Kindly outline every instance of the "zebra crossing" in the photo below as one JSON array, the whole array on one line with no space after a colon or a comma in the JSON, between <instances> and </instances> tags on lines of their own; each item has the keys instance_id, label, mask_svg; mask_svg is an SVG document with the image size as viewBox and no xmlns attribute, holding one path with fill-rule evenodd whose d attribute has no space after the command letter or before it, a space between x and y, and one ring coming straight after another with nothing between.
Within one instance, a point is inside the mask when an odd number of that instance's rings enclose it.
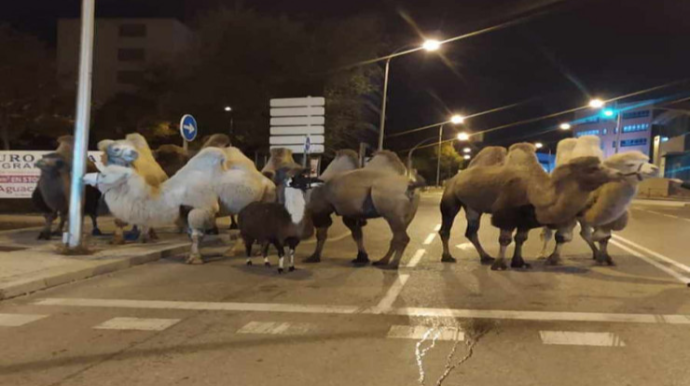
<instances>
[{"instance_id":1,"label":"zebra crossing","mask_svg":"<svg viewBox=\"0 0 690 386\"><path fill-rule=\"evenodd\" d=\"M446 325L408 325L392 324L380 338L396 340L447 342L461 342L467 339L466 333L460 326ZM594 332L538 330L538 339L543 345L609 347L617 348L626 347L626 342L617 334L610 332ZM235 329L234 333L240 335L262 335L275 336L280 335L299 336L323 334L327 335L329 331L329 326L313 323L278 321L251 321ZM114 317L92 327L97 330L139 331L162 332L180 323L182 319L168 318ZM0 314L0 332L4 328L14 328L21 327L49 319L52 315L38 314L5 314Z\"/></svg>"}]
</instances>

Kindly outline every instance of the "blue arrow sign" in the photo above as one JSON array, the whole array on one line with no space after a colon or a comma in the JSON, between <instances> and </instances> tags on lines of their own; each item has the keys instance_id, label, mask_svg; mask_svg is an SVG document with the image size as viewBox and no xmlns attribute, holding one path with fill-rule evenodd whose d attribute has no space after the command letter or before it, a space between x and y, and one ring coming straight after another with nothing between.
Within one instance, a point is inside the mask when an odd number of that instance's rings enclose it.
<instances>
[{"instance_id":1,"label":"blue arrow sign","mask_svg":"<svg viewBox=\"0 0 690 386\"><path fill-rule=\"evenodd\" d=\"M311 145L311 141L310 136L307 135L305 140L304 147L304 153L307 154L309 153Z\"/></svg>"},{"instance_id":2,"label":"blue arrow sign","mask_svg":"<svg viewBox=\"0 0 690 386\"><path fill-rule=\"evenodd\" d=\"M198 132L198 128L197 123L195 119L192 115L187 114L182 117L180 124L180 132L185 141L189 142L193 141L196 137Z\"/></svg>"}]
</instances>

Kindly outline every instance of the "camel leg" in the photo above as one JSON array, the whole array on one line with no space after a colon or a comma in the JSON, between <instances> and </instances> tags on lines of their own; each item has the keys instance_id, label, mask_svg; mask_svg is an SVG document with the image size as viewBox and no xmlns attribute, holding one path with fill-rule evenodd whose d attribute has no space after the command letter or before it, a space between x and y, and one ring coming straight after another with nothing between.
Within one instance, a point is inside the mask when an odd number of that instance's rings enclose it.
<instances>
[{"instance_id":1,"label":"camel leg","mask_svg":"<svg viewBox=\"0 0 690 386\"><path fill-rule=\"evenodd\" d=\"M148 243L151 241L150 236L150 230L151 228L147 226L142 226L142 229L139 233L138 241L141 243Z\"/></svg>"},{"instance_id":2,"label":"camel leg","mask_svg":"<svg viewBox=\"0 0 690 386\"><path fill-rule=\"evenodd\" d=\"M200 243L202 242L204 235L204 231L197 229L193 229L191 233L192 244L190 254L186 262L188 264L203 264L204 262L200 253ZM148 230L145 227L144 230Z\"/></svg>"},{"instance_id":3,"label":"camel leg","mask_svg":"<svg viewBox=\"0 0 690 386\"><path fill-rule=\"evenodd\" d=\"M492 270L507 270L507 265L505 261L505 257L507 248L510 244L512 240L512 236L513 230L507 230L501 229L499 239L500 246L499 255L493 263L491 267Z\"/></svg>"},{"instance_id":4,"label":"camel leg","mask_svg":"<svg viewBox=\"0 0 690 386\"><path fill-rule=\"evenodd\" d=\"M60 219L58 226L59 227L53 232L51 233L57 236L61 236L64 230L65 225L67 221L67 214L60 213L59 217Z\"/></svg>"},{"instance_id":5,"label":"camel leg","mask_svg":"<svg viewBox=\"0 0 690 386\"><path fill-rule=\"evenodd\" d=\"M157 241L160 239L158 235L154 228L150 228L148 232L149 236L149 239L152 241Z\"/></svg>"},{"instance_id":6,"label":"camel leg","mask_svg":"<svg viewBox=\"0 0 690 386\"><path fill-rule=\"evenodd\" d=\"M552 229L548 227L544 227L543 226L542 231L540 236L543 244L542 246L542 250L540 254L541 257L546 258L547 254L548 246L549 243L553 237L553 229Z\"/></svg>"},{"instance_id":7,"label":"camel leg","mask_svg":"<svg viewBox=\"0 0 690 386\"><path fill-rule=\"evenodd\" d=\"M471 209L467 208L466 211L466 217L468 224L465 236L473 245L480 256L480 263L485 264L493 263L495 259L488 254L484 249L479 240L478 233L480 227L482 214Z\"/></svg>"},{"instance_id":8,"label":"camel leg","mask_svg":"<svg viewBox=\"0 0 690 386\"><path fill-rule=\"evenodd\" d=\"M608 253L608 244L611 237L611 232L607 230L597 229L591 238L599 243L599 252L597 255L597 263L603 265L605 264L611 266L615 265L612 259Z\"/></svg>"},{"instance_id":9,"label":"camel leg","mask_svg":"<svg viewBox=\"0 0 690 386\"><path fill-rule=\"evenodd\" d=\"M311 256L303 260L306 263L316 263L321 261L321 256L327 237L328 233L328 229L332 224L331 214L327 215L315 215L312 217L314 224L316 228L316 235L317 241L315 250Z\"/></svg>"},{"instance_id":10,"label":"camel leg","mask_svg":"<svg viewBox=\"0 0 690 386\"><path fill-rule=\"evenodd\" d=\"M93 214L89 215L92 222L92 236L101 236L103 235L101 231L98 226L97 215Z\"/></svg>"},{"instance_id":11,"label":"camel leg","mask_svg":"<svg viewBox=\"0 0 690 386\"><path fill-rule=\"evenodd\" d=\"M44 218L45 222L42 230L39 234L37 238L39 240L51 240L51 235L52 225L58 213L52 212L50 213L44 213Z\"/></svg>"},{"instance_id":12,"label":"camel leg","mask_svg":"<svg viewBox=\"0 0 690 386\"><path fill-rule=\"evenodd\" d=\"M364 245L362 227L361 223L358 219L343 217L343 221L344 223L352 233L352 236L357 245L358 251L356 259L352 260L352 263L359 264L365 264L369 263L369 258Z\"/></svg>"},{"instance_id":13,"label":"camel leg","mask_svg":"<svg viewBox=\"0 0 690 386\"><path fill-rule=\"evenodd\" d=\"M230 217L231 223L229 227L230 230L234 230L239 229L238 226L235 215L231 215Z\"/></svg>"},{"instance_id":14,"label":"camel leg","mask_svg":"<svg viewBox=\"0 0 690 386\"><path fill-rule=\"evenodd\" d=\"M565 244L571 242L573 238L573 232L577 222L573 221L563 225L558 226L557 230L555 235L556 245L553 252L546 260L546 265L558 265L561 260L562 250Z\"/></svg>"},{"instance_id":15,"label":"camel leg","mask_svg":"<svg viewBox=\"0 0 690 386\"><path fill-rule=\"evenodd\" d=\"M592 228L589 226L581 223L581 230L580 234L582 238L588 245L592 251L592 259L596 261L599 254L599 251L594 242L592 238Z\"/></svg>"},{"instance_id":16,"label":"camel leg","mask_svg":"<svg viewBox=\"0 0 690 386\"><path fill-rule=\"evenodd\" d=\"M511 261L511 268L531 268L531 266L525 263L522 254L522 249L523 245L528 238L529 229L518 229L514 239L515 245L514 255Z\"/></svg>"},{"instance_id":17,"label":"camel leg","mask_svg":"<svg viewBox=\"0 0 690 386\"><path fill-rule=\"evenodd\" d=\"M383 258L373 263L376 266L388 265L392 256L394 256L392 268L397 268L407 245L409 244L410 239L406 231L407 225L403 222L393 219L386 219L393 234L393 237L390 243L389 249Z\"/></svg>"},{"instance_id":18,"label":"camel leg","mask_svg":"<svg viewBox=\"0 0 690 386\"><path fill-rule=\"evenodd\" d=\"M442 223L441 228L439 231L439 235L441 239L443 248L443 252L441 262L450 262L452 263L457 261L450 252L449 247L449 241L453 224L456 216L462 208L461 203L456 198L451 196L452 197L443 197L440 205L440 209L442 216Z\"/></svg>"}]
</instances>

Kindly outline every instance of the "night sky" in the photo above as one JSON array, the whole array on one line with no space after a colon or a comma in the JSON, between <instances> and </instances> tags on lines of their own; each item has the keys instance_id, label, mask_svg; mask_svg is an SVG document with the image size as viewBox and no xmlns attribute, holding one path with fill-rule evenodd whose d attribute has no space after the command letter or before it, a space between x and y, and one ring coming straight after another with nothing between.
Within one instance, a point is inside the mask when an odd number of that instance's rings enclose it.
<instances>
[{"instance_id":1,"label":"night sky","mask_svg":"<svg viewBox=\"0 0 690 386\"><path fill-rule=\"evenodd\" d=\"M522 102L518 107L469 120L468 124L472 130L482 130L583 105L592 96L609 98L690 76L690 53L688 49L690 0L577 0L565 1L543 0L521 1L489 0L326 1L320 0L256 0L240 2L243 7L269 13L282 14L306 21L327 18L335 23L344 15L371 13L381 16L389 36L391 49L421 40L420 33L428 37L447 38L503 23L539 11L544 13L522 24L453 43L443 47L441 55L420 52L393 60L390 81L388 127L391 132L408 129L444 120L450 112L472 114L502 106ZM0 20L9 22L19 29L36 34L51 45L55 44L56 19L60 17L79 17L79 0L39 0L5 1L0 6ZM191 23L198 12L223 3L232 8L236 2L229 0L97 0L97 17L175 17ZM510 142L556 125L560 118L502 130L491 138L492 142ZM428 131L390 141L393 148L402 148L433 133ZM668 94L680 91L675 87L660 94Z\"/></svg>"}]
</instances>

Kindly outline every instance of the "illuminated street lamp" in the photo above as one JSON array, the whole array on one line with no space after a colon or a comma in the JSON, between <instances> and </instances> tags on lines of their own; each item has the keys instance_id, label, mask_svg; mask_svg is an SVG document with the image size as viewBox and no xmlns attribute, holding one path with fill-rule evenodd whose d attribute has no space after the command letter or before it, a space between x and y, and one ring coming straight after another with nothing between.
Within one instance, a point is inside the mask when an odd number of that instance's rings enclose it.
<instances>
[{"instance_id":1,"label":"illuminated street lamp","mask_svg":"<svg viewBox=\"0 0 690 386\"><path fill-rule=\"evenodd\" d=\"M604 101L600 99L596 98L591 100L590 99L589 105L590 107L595 108L600 108L604 106Z\"/></svg>"},{"instance_id":2,"label":"illuminated street lamp","mask_svg":"<svg viewBox=\"0 0 690 386\"><path fill-rule=\"evenodd\" d=\"M466 160L470 160L471 158L472 157L468 154L467 154L462 157Z\"/></svg>"},{"instance_id":3,"label":"illuminated street lamp","mask_svg":"<svg viewBox=\"0 0 690 386\"><path fill-rule=\"evenodd\" d=\"M470 137L468 133L464 132L462 132L457 135L457 139L460 141L468 141Z\"/></svg>"},{"instance_id":4,"label":"illuminated street lamp","mask_svg":"<svg viewBox=\"0 0 690 386\"><path fill-rule=\"evenodd\" d=\"M438 144L437 167L436 186L440 186L440 167L441 159L442 143L443 131L445 123L440 126L439 131ZM455 125L464 123L464 117L460 115L456 114L451 116L449 122Z\"/></svg>"},{"instance_id":5,"label":"illuminated street lamp","mask_svg":"<svg viewBox=\"0 0 690 386\"><path fill-rule=\"evenodd\" d=\"M233 110L231 106L225 106L224 109L224 111L230 114L230 134L231 136L234 135L234 123Z\"/></svg>"},{"instance_id":6,"label":"illuminated street lamp","mask_svg":"<svg viewBox=\"0 0 690 386\"><path fill-rule=\"evenodd\" d=\"M538 150L539 149L543 148L543 144L541 142L537 142L536 144L535 142L535 146Z\"/></svg>"},{"instance_id":7,"label":"illuminated street lamp","mask_svg":"<svg viewBox=\"0 0 690 386\"><path fill-rule=\"evenodd\" d=\"M387 57L384 74L384 86L382 96L382 105L380 119L378 150L383 150L383 142L385 130L385 125L387 101L387 93L389 76L390 64L392 58L398 56L418 51L418 49L413 49L396 56L401 51L408 48L410 46L406 45L394 51ZM427 39L421 46L420 48L428 52L432 52L438 50L442 44L440 41L432 39Z\"/></svg>"},{"instance_id":8,"label":"illuminated street lamp","mask_svg":"<svg viewBox=\"0 0 690 386\"><path fill-rule=\"evenodd\" d=\"M231 112L232 110L233 109L229 106L227 106L223 109L227 112Z\"/></svg>"},{"instance_id":9,"label":"illuminated street lamp","mask_svg":"<svg viewBox=\"0 0 690 386\"><path fill-rule=\"evenodd\" d=\"M569 130L571 129L571 125L568 123L564 123L560 124L559 128L562 130Z\"/></svg>"},{"instance_id":10,"label":"illuminated street lamp","mask_svg":"<svg viewBox=\"0 0 690 386\"><path fill-rule=\"evenodd\" d=\"M451 117L450 122L454 124L459 124L464 123L464 119L465 119L463 116L459 115L456 114Z\"/></svg>"},{"instance_id":11,"label":"illuminated street lamp","mask_svg":"<svg viewBox=\"0 0 690 386\"><path fill-rule=\"evenodd\" d=\"M467 147L466 146L463 150L464 153L471 153L471 148Z\"/></svg>"},{"instance_id":12,"label":"illuminated street lamp","mask_svg":"<svg viewBox=\"0 0 690 386\"><path fill-rule=\"evenodd\" d=\"M614 115L614 111L611 109L604 109L603 112L604 116L608 117L612 117Z\"/></svg>"}]
</instances>

